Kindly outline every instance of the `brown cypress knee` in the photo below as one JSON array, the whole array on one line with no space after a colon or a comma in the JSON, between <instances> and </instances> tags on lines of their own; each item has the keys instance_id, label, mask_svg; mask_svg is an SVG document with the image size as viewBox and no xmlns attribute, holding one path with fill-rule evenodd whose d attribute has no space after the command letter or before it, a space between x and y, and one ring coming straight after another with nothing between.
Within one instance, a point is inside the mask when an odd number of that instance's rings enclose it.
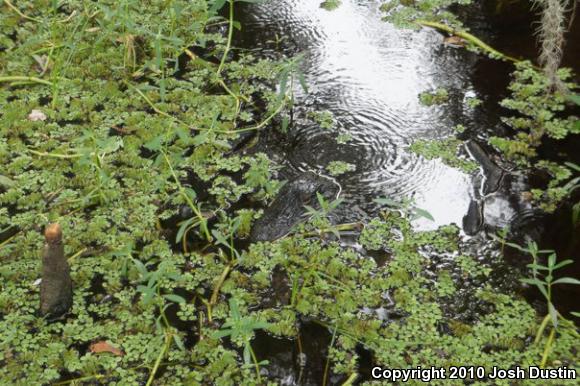
<instances>
[{"instance_id":1,"label":"brown cypress knee","mask_svg":"<svg viewBox=\"0 0 580 386\"><path fill-rule=\"evenodd\" d=\"M40 289L40 311L43 316L48 316L52 318L58 318L67 312L72 307L72 281L70 275L70 268L64 253L64 248L62 240L62 231L59 224L49 224L45 231L45 237L46 241L43 252L42 263L42 279Z\"/></svg>"}]
</instances>

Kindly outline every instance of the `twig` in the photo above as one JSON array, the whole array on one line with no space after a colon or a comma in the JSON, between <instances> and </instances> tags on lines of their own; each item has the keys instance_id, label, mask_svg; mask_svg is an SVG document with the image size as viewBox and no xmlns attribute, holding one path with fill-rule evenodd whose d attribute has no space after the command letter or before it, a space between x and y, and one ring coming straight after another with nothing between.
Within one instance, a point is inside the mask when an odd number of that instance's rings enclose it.
<instances>
[{"instance_id":1,"label":"twig","mask_svg":"<svg viewBox=\"0 0 580 386\"><path fill-rule=\"evenodd\" d=\"M424 26L433 28L444 31L453 35L455 35L464 39L487 52L504 60L510 61L516 63L523 61L502 53L485 43L481 40L475 36L463 30L457 30L442 23L434 22L420 19L415 21L418 24Z\"/></svg>"}]
</instances>

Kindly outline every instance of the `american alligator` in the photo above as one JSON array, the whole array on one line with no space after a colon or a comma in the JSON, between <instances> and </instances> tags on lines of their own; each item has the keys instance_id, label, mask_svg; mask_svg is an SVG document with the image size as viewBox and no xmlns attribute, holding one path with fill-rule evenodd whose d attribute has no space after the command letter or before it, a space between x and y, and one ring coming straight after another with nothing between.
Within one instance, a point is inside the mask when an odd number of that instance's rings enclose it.
<instances>
[{"instance_id":1,"label":"american alligator","mask_svg":"<svg viewBox=\"0 0 580 386\"><path fill-rule=\"evenodd\" d=\"M485 228L493 230L508 227L515 232L521 231L525 228L532 232L534 225L534 221L537 217L538 213L532 209L530 204L521 198L521 192L525 190L527 185L522 175L509 173L495 164L480 146L474 141L466 142L466 147L471 156L480 164L483 178L480 189L476 189L474 196L463 219L463 229L467 235L474 235Z\"/></svg>"},{"instance_id":2,"label":"american alligator","mask_svg":"<svg viewBox=\"0 0 580 386\"><path fill-rule=\"evenodd\" d=\"M504 170L497 166L477 143L473 141L468 141L465 146L469 154L480 164L483 178L480 189L476 189L475 194L475 198L470 202L467 213L463 219L463 228L466 234L470 235L474 235L479 232L483 226L485 221L484 214L484 206L486 197L498 191L504 177Z\"/></svg>"},{"instance_id":3,"label":"american alligator","mask_svg":"<svg viewBox=\"0 0 580 386\"><path fill-rule=\"evenodd\" d=\"M269 207L266 208L263 216L254 225L249 239L254 242L261 241L272 241L280 238L289 233L294 226L304 219L306 213L305 204L319 210L317 197L317 193L321 194L328 200L334 200L340 193L340 185L330 178L319 175L312 172L307 172L300 175L283 186L278 195Z\"/></svg>"},{"instance_id":4,"label":"american alligator","mask_svg":"<svg viewBox=\"0 0 580 386\"><path fill-rule=\"evenodd\" d=\"M482 195L486 196L487 195L496 192L500 187L500 185L505 174L505 171L494 163L486 152L474 141L468 141L466 144L466 149L470 154L480 165L482 169L484 180L482 188Z\"/></svg>"}]
</instances>

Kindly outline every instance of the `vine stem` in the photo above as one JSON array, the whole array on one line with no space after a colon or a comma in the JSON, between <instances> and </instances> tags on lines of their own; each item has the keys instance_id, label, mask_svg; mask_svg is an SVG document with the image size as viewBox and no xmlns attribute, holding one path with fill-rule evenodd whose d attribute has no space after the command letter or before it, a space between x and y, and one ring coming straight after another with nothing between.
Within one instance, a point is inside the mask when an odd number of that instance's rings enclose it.
<instances>
[{"instance_id":1,"label":"vine stem","mask_svg":"<svg viewBox=\"0 0 580 386\"><path fill-rule=\"evenodd\" d=\"M502 53L484 42L475 36L471 34L464 30L458 30L451 27L445 24L426 20L419 19L414 22L422 26L434 28L462 38L478 47L487 52L504 60L510 61L516 63L522 62L520 60Z\"/></svg>"}]
</instances>

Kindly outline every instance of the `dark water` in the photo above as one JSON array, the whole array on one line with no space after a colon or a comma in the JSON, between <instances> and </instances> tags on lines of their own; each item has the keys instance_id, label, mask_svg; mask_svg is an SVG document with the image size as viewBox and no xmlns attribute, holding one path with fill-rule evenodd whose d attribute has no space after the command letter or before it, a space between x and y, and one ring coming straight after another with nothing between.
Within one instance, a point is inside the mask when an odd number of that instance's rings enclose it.
<instances>
[{"instance_id":1,"label":"dark water","mask_svg":"<svg viewBox=\"0 0 580 386\"><path fill-rule=\"evenodd\" d=\"M356 170L338 177L347 212L373 214L378 210L372 200L377 197L414 198L417 206L428 210L436 221L417 220L417 229L434 229L441 225L454 223L460 226L472 200L484 201L484 222L494 230L510 225L530 224L531 236L573 258L569 251L579 242L574 230L562 225L569 213L564 210L551 217L541 216L520 198L519 193L529 188L527 177L510 172L499 190L482 196L482 172L467 174L445 165L440 160L427 160L411 152L408 147L417 139L440 139L455 135L454 127L460 123L468 129L460 138L475 140L484 145L489 135L507 133L500 121L501 110L497 104L505 95L512 66L445 45L441 34L428 28L417 31L400 30L383 21L378 1L345 0L334 12L321 9L319 0L271 0L259 5L240 6L235 14L244 29L236 38L236 46L253 51L257 57L277 58L304 55L302 66L310 92L305 94L299 86L295 87L296 109L293 124L289 127L288 142L282 145L276 139L263 142L263 149L292 173L309 170L325 174L326 165L332 161L343 161L356 165ZM485 3L476 15L467 15L468 24L476 34L512 56L535 58L535 43L530 26L535 17L527 10L507 16L495 14L490 1ZM323 362L311 363L301 370L297 364L297 343L263 335L255 342L261 355L272 362L271 375L287 384L320 384ZM420 104L418 94L444 87L449 91L449 102L440 106L427 107ZM307 111L332 111L336 126L325 129L307 117ZM470 241L474 253L495 248L484 236ZM318 333L322 338L308 342L319 348L322 358L329 336ZM568 302L576 295L563 291L562 308L569 310L574 306ZM568 65L577 58L580 51L568 48L564 62ZM478 108L468 108L465 99L478 96L483 102ZM506 281L515 281L510 267L496 273ZM508 263L520 268L527 263L520 255L514 255ZM346 145L335 142L340 134L348 134L353 138ZM510 39L498 40L506 34ZM579 27L572 31L578 36ZM304 335L313 336L308 329Z\"/></svg>"},{"instance_id":2,"label":"dark water","mask_svg":"<svg viewBox=\"0 0 580 386\"><path fill-rule=\"evenodd\" d=\"M411 152L408 147L417 139L440 139L452 136L456 125L461 124L468 128L466 136L495 131L498 120L493 114L483 114L481 108L471 109L465 103L466 98L474 97L487 98L475 87L473 74L478 64L478 58L464 50L445 46L442 35L432 30L404 31L382 21L377 1L344 1L338 9L331 11L320 8L318 0L272 0L260 5L242 8L238 14L244 29L237 44L255 51L258 56L274 57L304 54L302 68L309 86L309 93L305 94L300 87L295 87L297 102L296 122L289 130L292 145L281 148L273 144L268 150L279 158L290 170L324 172L326 167L332 160L355 164L356 170L337 178L343 189L342 194L349 210L373 213L377 209L371 199L386 196L394 199L412 197L418 207L427 209L436 221L418 220L416 226L421 229L434 229L440 225L454 223L461 225L471 200L478 195L480 180L448 166L437 160L427 160ZM503 228L521 209L521 203L502 196L500 191L487 206L487 223ZM444 105L427 107L420 104L418 94L441 87L449 90L450 102ZM307 117L306 110L333 112L335 128L325 129ZM337 144L336 139L341 134L348 134L353 139L345 144Z\"/></svg>"}]
</instances>

